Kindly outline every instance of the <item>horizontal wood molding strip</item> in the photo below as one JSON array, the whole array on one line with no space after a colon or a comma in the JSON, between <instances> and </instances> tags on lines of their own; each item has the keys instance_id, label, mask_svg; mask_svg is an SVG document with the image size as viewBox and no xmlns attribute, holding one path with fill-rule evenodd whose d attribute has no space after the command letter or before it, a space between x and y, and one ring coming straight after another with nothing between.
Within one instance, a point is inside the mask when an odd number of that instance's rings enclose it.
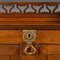
<instances>
[{"instance_id":1,"label":"horizontal wood molding strip","mask_svg":"<svg viewBox=\"0 0 60 60\"><path fill-rule=\"evenodd\" d=\"M0 29L9 29L7 30L12 29L14 30L15 29L60 29L60 2L54 3L56 2L0 2Z\"/></svg>"},{"instance_id":2,"label":"horizontal wood molding strip","mask_svg":"<svg viewBox=\"0 0 60 60\"><path fill-rule=\"evenodd\" d=\"M17 30L22 29L45 29L43 30L48 29L60 29L60 18L0 18L0 29L8 29L9 30L10 29L12 30L19 29Z\"/></svg>"},{"instance_id":3,"label":"horizontal wood molding strip","mask_svg":"<svg viewBox=\"0 0 60 60\"><path fill-rule=\"evenodd\" d=\"M42 13L44 14L40 13L42 14L30 13L23 13L25 14L19 13L21 14L17 13L12 13L6 14L4 13L0 13L0 18L48 18L46 17L53 18L59 18L60 16L59 14L54 14Z\"/></svg>"}]
</instances>

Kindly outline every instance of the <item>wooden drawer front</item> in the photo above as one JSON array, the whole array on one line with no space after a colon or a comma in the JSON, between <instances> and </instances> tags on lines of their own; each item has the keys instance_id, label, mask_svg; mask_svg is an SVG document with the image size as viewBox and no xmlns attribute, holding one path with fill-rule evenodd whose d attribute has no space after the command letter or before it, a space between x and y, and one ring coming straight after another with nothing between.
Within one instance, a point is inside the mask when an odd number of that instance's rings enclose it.
<instances>
[{"instance_id":1,"label":"wooden drawer front","mask_svg":"<svg viewBox=\"0 0 60 60\"><path fill-rule=\"evenodd\" d=\"M48 60L60 60L60 55L48 55Z\"/></svg>"},{"instance_id":2,"label":"wooden drawer front","mask_svg":"<svg viewBox=\"0 0 60 60\"><path fill-rule=\"evenodd\" d=\"M0 60L23 60L27 59L32 60L30 59L34 60L38 60L36 59L41 60L48 60L46 59L51 60L58 60L56 59L60 60L60 45L35 45L37 50L36 52L38 52L36 54L32 55L25 54L23 53L24 51L24 47L27 47L23 44L21 45L0 45Z\"/></svg>"},{"instance_id":3,"label":"wooden drawer front","mask_svg":"<svg viewBox=\"0 0 60 60\"><path fill-rule=\"evenodd\" d=\"M24 50L26 46L25 44L22 44L22 47L20 49L20 60L29 60L27 59L32 60L46 60L46 53L41 49L44 47L40 48L42 46L35 45L37 50L37 53L32 55L26 54L25 55Z\"/></svg>"},{"instance_id":4,"label":"wooden drawer front","mask_svg":"<svg viewBox=\"0 0 60 60\"><path fill-rule=\"evenodd\" d=\"M33 42L40 44L60 44L60 30L36 30L36 36L37 36L35 41ZM23 30L0 30L0 44L22 44L20 43L24 42L22 35L23 37Z\"/></svg>"},{"instance_id":5,"label":"wooden drawer front","mask_svg":"<svg viewBox=\"0 0 60 60\"><path fill-rule=\"evenodd\" d=\"M15 45L0 45L0 60L19 60L19 46Z\"/></svg>"},{"instance_id":6,"label":"wooden drawer front","mask_svg":"<svg viewBox=\"0 0 60 60\"><path fill-rule=\"evenodd\" d=\"M60 30L37 30L37 34L36 43L41 44L60 44Z\"/></svg>"},{"instance_id":7,"label":"wooden drawer front","mask_svg":"<svg viewBox=\"0 0 60 60\"><path fill-rule=\"evenodd\" d=\"M21 36L21 30L0 30L0 44L18 44L22 41Z\"/></svg>"},{"instance_id":8,"label":"wooden drawer front","mask_svg":"<svg viewBox=\"0 0 60 60\"><path fill-rule=\"evenodd\" d=\"M0 60L11 60L9 58L11 57L9 56L1 56L0 54Z\"/></svg>"},{"instance_id":9,"label":"wooden drawer front","mask_svg":"<svg viewBox=\"0 0 60 60\"><path fill-rule=\"evenodd\" d=\"M60 60L60 45L36 45L37 49L36 47L37 51L38 52L40 52L38 54L30 55L25 54L23 53L24 49L24 44L23 47L22 45L23 49L21 47L20 52L21 50L20 55L20 60L25 60L23 59L29 60L27 59L32 60L58 60L56 59Z\"/></svg>"},{"instance_id":10,"label":"wooden drawer front","mask_svg":"<svg viewBox=\"0 0 60 60\"><path fill-rule=\"evenodd\" d=\"M36 49L36 53L32 55L29 55L24 53L24 49L26 48L28 44L24 41L22 35L23 37L23 30L0 30L0 60L26 60L24 59L29 60L27 59L32 60L58 60L56 59L60 60L60 44L59 46L60 42L60 30L36 30L36 40L32 43L33 47L37 48Z\"/></svg>"},{"instance_id":11,"label":"wooden drawer front","mask_svg":"<svg viewBox=\"0 0 60 60\"><path fill-rule=\"evenodd\" d=\"M60 45L41 45L41 49L46 55L46 60L60 60Z\"/></svg>"},{"instance_id":12,"label":"wooden drawer front","mask_svg":"<svg viewBox=\"0 0 60 60\"><path fill-rule=\"evenodd\" d=\"M43 50L45 51L47 55L47 59L50 60L60 60L60 45L46 45Z\"/></svg>"}]
</instances>

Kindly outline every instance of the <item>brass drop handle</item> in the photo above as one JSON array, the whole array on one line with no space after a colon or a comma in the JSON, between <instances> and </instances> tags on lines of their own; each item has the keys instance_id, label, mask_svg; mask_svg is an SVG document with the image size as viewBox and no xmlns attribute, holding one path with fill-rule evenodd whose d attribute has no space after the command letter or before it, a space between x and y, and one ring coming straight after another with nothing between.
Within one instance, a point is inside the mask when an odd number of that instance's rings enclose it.
<instances>
[{"instance_id":1,"label":"brass drop handle","mask_svg":"<svg viewBox=\"0 0 60 60\"><path fill-rule=\"evenodd\" d=\"M28 44L24 50L24 53L27 54L31 55L36 53L36 48L32 45L29 44L29 46ZM34 50L32 51L29 52L28 49L30 48Z\"/></svg>"},{"instance_id":2,"label":"brass drop handle","mask_svg":"<svg viewBox=\"0 0 60 60\"><path fill-rule=\"evenodd\" d=\"M23 39L27 44L27 46L23 49L25 50L23 50L25 54L27 54L31 55L36 53L36 49L32 44L33 40L34 42L36 38L36 30L23 30ZM29 51L29 49L30 49L30 50Z\"/></svg>"}]
</instances>

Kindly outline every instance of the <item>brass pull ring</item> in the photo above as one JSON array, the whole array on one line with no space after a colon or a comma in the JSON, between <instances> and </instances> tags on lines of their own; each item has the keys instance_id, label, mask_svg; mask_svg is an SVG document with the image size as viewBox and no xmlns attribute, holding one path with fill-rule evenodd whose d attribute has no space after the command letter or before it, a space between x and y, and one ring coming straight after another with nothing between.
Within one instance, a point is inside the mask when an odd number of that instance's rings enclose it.
<instances>
[{"instance_id":1,"label":"brass pull ring","mask_svg":"<svg viewBox=\"0 0 60 60\"><path fill-rule=\"evenodd\" d=\"M29 45L28 44L24 50L24 53L27 54L31 55L36 53L36 48L31 44ZM29 46L31 49L33 49L33 51L29 52L28 51Z\"/></svg>"}]
</instances>

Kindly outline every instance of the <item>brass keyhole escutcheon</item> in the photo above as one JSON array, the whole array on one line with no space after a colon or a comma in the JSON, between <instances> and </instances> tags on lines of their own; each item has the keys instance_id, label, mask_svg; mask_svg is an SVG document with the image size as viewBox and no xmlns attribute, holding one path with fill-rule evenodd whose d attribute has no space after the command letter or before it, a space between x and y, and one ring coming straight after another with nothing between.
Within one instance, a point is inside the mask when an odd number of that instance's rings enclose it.
<instances>
[{"instance_id":1,"label":"brass keyhole escutcheon","mask_svg":"<svg viewBox=\"0 0 60 60\"><path fill-rule=\"evenodd\" d=\"M23 30L23 40L26 42L33 42L36 38L36 30Z\"/></svg>"},{"instance_id":2,"label":"brass keyhole escutcheon","mask_svg":"<svg viewBox=\"0 0 60 60\"><path fill-rule=\"evenodd\" d=\"M32 44L33 40L34 42L36 38L36 30L23 30L23 39L27 44L27 45L24 49L24 53L27 54L32 55L30 54L35 54L36 53L36 49Z\"/></svg>"},{"instance_id":3,"label":"brass keyhole escutcheon","mask_svg":"<svg viewBox=\"0 0 60 60\"><path fill-rule=\"evenodd\" d=\"M25 39L30 40L30 41L34 38L34 34L30 32L27 32L25 35Z\"/></svg>"}]
</instances>

